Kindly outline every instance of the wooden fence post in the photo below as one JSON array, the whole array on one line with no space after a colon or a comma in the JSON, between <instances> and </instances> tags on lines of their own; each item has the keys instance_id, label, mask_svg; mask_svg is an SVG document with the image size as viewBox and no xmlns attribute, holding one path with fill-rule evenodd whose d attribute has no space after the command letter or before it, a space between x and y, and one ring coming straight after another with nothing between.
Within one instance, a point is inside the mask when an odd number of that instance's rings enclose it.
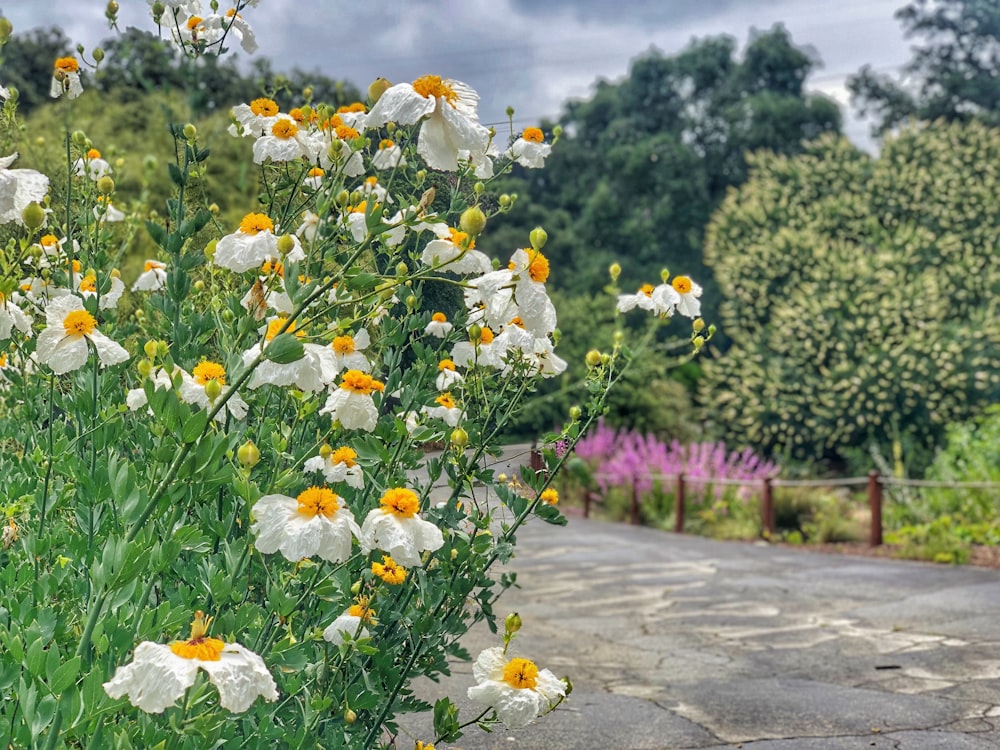
<instances>
[{"instance_id":1,"label":"wooden fence post","mask_svg":"<svg viewBox=\"0 0 1000 750\"><path fill-rule=\"evenodd\" d=\"M766 537L769 539L773 538L776 532L776 520L773 494L772 477L765 477L763 481L762 508L762 524Z\"/></svg>"},{"instance_id":2,"label":"wooden fence post","mask_svg":"<svg viewBox=\"0 0 1000 750\"><path fill-rule=\"evenodd\" d=\"M678 473L676 480L675 503L675 525L674 529L675 533L683 533L685 520L685 492L684 473Z\"/></svg>"},{"instance_id":3,"label":"wooden fence post","mask_svg":"<svg viewBox=\"0 0 1000 750\"><path fill-rule=\"evenodd\" d=\"M880 477L877 471L873 470L869 472L867 489L871 515L870 528L870 546L874 547L879 546L883 543L882 530L882 486Z\"/></svg>"}]
</instances>

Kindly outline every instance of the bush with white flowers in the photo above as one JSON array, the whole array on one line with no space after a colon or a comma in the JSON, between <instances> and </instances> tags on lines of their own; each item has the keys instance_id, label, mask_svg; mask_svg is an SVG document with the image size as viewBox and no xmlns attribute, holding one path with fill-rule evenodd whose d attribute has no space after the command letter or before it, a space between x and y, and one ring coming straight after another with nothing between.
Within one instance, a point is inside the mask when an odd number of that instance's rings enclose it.
<instances>
[{"instance_id":1,"label":"bush with white flowers","mask_svg":"<svg viewBox=\"0 0 1000 750\"><path fill-rule=\"evenodd\" d=\"M232 132L262 174L261 203L227 226L194 183L212 161L193 124L171 124L178 159L168 167L175 191L165 206L144 207L116 191L113 169L73 125L74 99L87 95L76 58L56 59L50 92L66 110L66 172L47 176L0 157L0 231L6 242L0 264L0 740L13 747L395 747L399 713L431 709L409 687L416 677L448 674L450 658L469 658L457 641L476 622L494 624L493 602L510 580L493 569L514 555L515 533L531 517L564 524L548 486L563 460L545 450L548 472L525 472L517 489L497 484L484 459L499 450L506 425L528 399L538 379L562 373L566 365L555 352L556 310L548 298L544 232L533 232L522 248L491 248L485 226L512 203L490 193L490 182L515 164L539 167L551 148L538 128L502 139L478 121L475 92L460 82L432 75L395 86L376 81L368 102L337 110L311 101L288 112L264 97L234 108ZM557 706L568 684L507 650L513 631L509 622L503 644L478 656L468 694L484 711L463 724L449 700L437 704L433 742L454 741L469 724L500 721L517 728ZM235 40L253 49L253 0L202 13L200 0L151 3L155 18L194 63ZM591 365L586 402L549 441L572 444L598 415L629 354L618 342ZM159 249L134 279L118 272L123 233L144 230ZM683 308L683 289L654 311L664 319ZM15 96L9 97L2 122L13 122Z\"/></svg>"}]
</instances>

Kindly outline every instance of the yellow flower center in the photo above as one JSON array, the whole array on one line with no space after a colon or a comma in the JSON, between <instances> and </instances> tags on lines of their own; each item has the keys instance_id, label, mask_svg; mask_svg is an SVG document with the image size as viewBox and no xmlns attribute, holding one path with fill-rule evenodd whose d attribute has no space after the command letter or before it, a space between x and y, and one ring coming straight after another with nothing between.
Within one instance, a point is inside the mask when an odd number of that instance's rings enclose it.
<instances>
[{"instance_id":1,"label":"yellow flower center","mask_svg":"<svg viewBox=\"0 0 1000 750\"><path fill-rule=\"evenodd\" d=\"M541 129L533 127L529 127L524 129L521 137L526 141L537 143L542 143L544 139L544 135Z\"/></svg>"},{"instance_id":2,"label":"yellow flower center","mask_svg":"<svg viewBox=\"0 0 1000 750\"><path fill-rule=\"evenodd\" d=\"M509 324L515 326L519 327L523 329L526 328L523 319L519 316L515 316L510 322Z\"/></svg>"},{"instance_id":3,"label":"yellow flower center","mask_svg":"<svg viewBox=\"0 0 1000 750\"><path fill-rule=\"evenodd\" d=\"M355 129L346 125L339 125L335 128L335 132L338 138L342 140L349 140L359 138L359 132Z\"/></svg>"},{"instance_id":4,"label":"yellow flower center","mask_svg":"<svg viewBox=\"0 0 1000 750\"><path fill-rule=\"evenodd\" d=\"M357 453L351 447L343 446L332 452L329 459L332 464L344 463L349 468L355 467L356 463Z\"/></svg>"},{"instance_id":5,"label":"yellow flower center","mask_svg":"<svg viewBox=\"0 0 1000 750\"><path fill-rule=\"evenodd\" d=\"M432 316L432 321L439 323L443 323L447 322L447 318L445 314L441 312L435 312Z\"/></svg>"},{"instance_id":6,"label":"yellow flower center","mask_svg":"<svg viewBox=\"0 0 1000 750\"><path fill-rule=\"evenodd\" d=\"M96 293L97 291L96 276L86 276L81 281L79 285L79 291Z\"/></svg>"},{"instance_id":7,"label":"yellow flower center","mask_svg":"<svg viewBox=\"0 0 1000 750\"><path fill-rule=\"evenodd\" d=\"M69 56L71 57L62 57L55 60L54 66L55 70L64 73L76 73L79 69L79 64L75 57Z\"/></svg>"},{"instance_id":8,"label":"yellow flower center","mask_svg":"<svg viewBox=\"0 0 1000 750\"><path fill-rule=\"evenodd\" d=\"M438 367L439 371L449 370L450 371L455 371L456 367L455 363L449 359L444 359L439 362Z\"/></svg>"},{"instance_id":9,"label":"yellow flower center","mask_svg":"<svg viewBox=\"0 0 1000 750\"><path fill-rule=\"evenodd\" d=\"M280 110L276 102L268 98L259 98L252 101L249 106L252 113L257 116L268 117L276 115Z\"/></svg>"},{"instance_id":10,"label":"yellow flower center","mask_svg":"<svg viewBox=\"0 0 1000 750\"><path fill-rule=\"evenodd\" d=\"M221 364L205 360L194 367L192 374L197 383L203 386L212 380L216 380L221 385L225 385L226 381L226 373L224 368Z\"/></svg>"},{"instance_id":11,"label":"yellow flower center","mask_svg":"<svg viewBox=\"0 0 1000 750\"><path fill-rule=\"evenodd\" d=\"M311 518L321 514L328 519L332 519L339 509L338 497L331 489L313 486L299 494L297 498L298 506L298 513Z\"/></svg>"},{"instance_id":12,"label":"yellow flower center","mask_svg":"<svg viewBox=\"0 0 1000 750\"><path fill-rule=\"evenodd\" d=\"M195 612L195 618L191 624L191 638L187 641L176 641L170 644L171 651L180 657L188 659L198 659L204 661L218 661L225 646L223 641L207 636L207 630L213 618L210 617L206 619L203 612L199 610Z\"/></svg>"},{"instance_id":13,"label":"yellow flower center","mask_svg":"<svg viewBox=\"0 0 1000 750\"><path fill-rule=\"evenodd\" d=\"M642 285L639 289L639 293L641 293L650 298L654 289L653 285L648 283Z\"/></svg>"},{"instance_id":14,"label":"yellow flower center","mask_svg":"<svg viewBox=\"0 0 1000 750\"><path fill-rule=\"evenodd\" d=\"M59 245L57 237L51 234L47 234L43 236L39 241L42 246L47 248Z\"/></svg>"},{"instance_id":15,"label":"yellow flower center","mask_svg":"<svg viewBox=\"0 0 1000 750\"><path fill-rule=\"evenodd\" d=\"M315 167L310 169L308 173L308 177L320 177L324 176L325 172L323 168L319 167Z\"/></svg>"},{"instance_id":16,"label":"yellow flower center","mask_svg":"<svg viewBox=\"0 0 1000 750\"><path fill-rule=\"evenodd\" d=\"M380 501L381 509L386 513L390 513L402 518L410 518L415 517L419 509L419 499L416 493L409 489L405 488L391 488L385 492Z\"/></svg>"},{"instance_id":17,"label":"yellow flower center","mask_svg":"<svg viewBox=\"0 0 1000 750\"><path fill-rule=\"evenodd\" d=\"M379 149L384 150L392 147L395 145L393 140L389 139L382 139L379 143Z\"/></svg>"},{"instance_id":18,"label":"yellow flower center","mask_svg":"<svg viewBox=\"0 0 1000 750\"><path fill-rule=\"evenodd\" d=\"M470 249L475 248L475 240L471 238L468 234L459 230L449 227L448 230L450 234L450 240L455 246Z\"/></svg>"},{"instance_id":19,"label":"yellow flower center","mask_svg":"<svg viewBox=\"0 0 1000 750\"><path fill-rule=\"evenodd\" d=\"M292 139L298 132L298 127L293 121L282 119L280 119L272 125L272 134L276 137L282 139Z\"/></svg>"},{"instance_id":20,"label":"yellow flower center","mask_svg":"<svg viewBox=\"0 0 1000 750\"><path fill-rule=\"evenodd\" d=\"M352 616L361 618L365 622L370 624L375 622L375 610L369 606L369 599L366 597L359 597L359 601L348 609L348 614Z\"/></svg>"},{"instance_id":21,"label":"yellow flower center","mask_svg":"<svg viewBox=\"0 0 1000 750\"><path fill-rule=\"evenodd\" d=\"M144 265L144 272L148 272L157 269L161 269L165 268L165 264L154 260L147 260Z\"/></svg>"},{"instance_id":22,"label":"yellow flower center","mask_svg":"<svg viewBox=\"0 0 1000 750\"><path fill-rule=\"evenodd\" d=\"M354 340L352 336L347 335L335 337L332 343L332 348L337 354L344 355L353 353L356 349Z\"/></svg>"},{"instance_id":23,"label":"yellow flower center","mask_svg":"<svg viewBox=\"0 0 1000 750\"><path fill-rule=\"evenodd\" d=\"M192 16L187 20L186 25L187 29L191 31L196 31L198 27L202 22L203 18L196 16Z\"/></svg>"},{"instance_id":24,"label":"yellow flower center","mask_svg":"<svg viewBox=\"0 0 1000 750\"><path fill-rule=\"evenodd\" d=\"M91 334L96 328L96 320L90 313L85 310L73 310L66 315L63 324L66 336L85 336Z\"/></svg>"},{"instance_id":25,"label":"yellow flower center","mask_svg":"<svg viewBox=\"0 0 1000 750\"><path fill-rule=\"evenodd\" d=\"M450 394L446 392L442 394L435 399L435 402L444 407L448 409L452 409L455 408L455 403L453 399Z\"/></svg>"},{"instance_id":26,"label":"yellow flower center","mask_svg":"<svg viewBox=\"0 0 1000 750\"><path fill-rule=\"evenodd\" d=\"M381 392L384 390L384 383L373 379L371 376L358 370L350 370L345 373L340 387L345 390L364 395L370 395L374 389Z\"/></svg>"},{"instance_id":27,"label":"yellow flower center","mask_svg":"<svg viewBox=\"0 0 1000 750\"><path fill-rule=\"evenodd\" d=\"M527 271L530 277L534 281L540 283L545 283L549 275L550 270L548 261L539 251L532 251Z\"/></svg>"},{"instance_id":28,"label":"yellow flower center","mask_svg":"<svg viewBox=\"0 0 1000 750\"><path fill-rule=\"evenodd\" d=\"M481 329L481 343L487 345L492 343L494 339L494 335L491 329L484 325Z\"/></svg>"},{"instance_id":29,"label":"yellow flower center","mask_svg":"<svg viewBox=\"0 0 1000 750\"><path fill-rule=\"evenodd\" d=\"M89 160L97 159L101 158L101 153L99 150L91 148L93 149L88 150L85 157Z\"/></svg>"},{"instance_id":30,"label":"yellow flower center","mask_svg":"<svg viewBox=\"0 0 1000 750\"><path fill-rule=\"evenodd\" d=\"M72 269L74 273L80 273L82 266L79 260L73 259L71 263Z\"/></svg>"},{"instance_id":31,"label":"yellow flower center","mask_svg":"<svg viewBox=\"0 0 1000 750\"><path fill-rule=\"evenodd\" d=\"M458 98L457 94L452 87L436 75L426 75L415 80L412 85L413 89L420 95L427 98L439 98L443 97L453 107Z\"/></svg>"},{"instance_id":32,"label":"yellow flower center","mask_svg":"<svg viewBox=\"0 0 1000 750\"><path fill-rule=\"evenodd\" d=\"M365 214L367 211L367 201L362 201L355 206L349 208L349 213L358 213Z\"/></svg>"},{"instance_id":33,"label":"yellow flower center","mask_svg":"<svg viewBox=\"0 0 1000 750\"><path fill-rule=\"evenodd\" d=\"M360 112L362 113L366 111L366 106L360 102L354 102L349 105L340 106L337 110L338 113L356 113Z\"/></svg>"},{"instance_id":34,"label":"yellow flower center","mask_svg":"<svg viewBox=\"0 0 1000 750\"><path fill-rule=\"evenodd\" d=\"M541 501L550 505L556 505L559 501L559 495L557 490L553 488L548 488L541 493L540 497Z\"/></svg>"},{"instance_id":35,"label":"yellow flower center","mask_svg":"<svg viewBox=\"0 0 1000 750\"><path fill-rule=\"evenodd\" d=\"M269 341L273 340L281 331L287 319L286 317L279 317L269 322L267 330L265 334L265 339ZM292 322L283 333L293 333L300 338L304 336L305 331L297 329L295 322Z\"/></svg>"},{"instance_id":36,"label":"yellow flower center","mask_svg":"<svg viewBox=\"0 0 1000 750\"><path fill-rule=\"evenodd\" d=\"M683 276L678 276L673 279L672 284L673 288L680 294L686 294L691 292L692 288L692 283L689 277Z\"/></svg>"},{"instance_id":37,"label":"yellow flower center","mask_svg":"<svg viewBox=\"0 0 1000 750\"><path fill-rule=\"evenodd\" d=\"M504 667L503 674L503 681L512 687L519 689L533 689L536 687L539 671L536 665L530 660L522 658L514 658Z\"/></svg>"},{"instance_id":38,"label":"yellow flower center","mask_svg":"<svg viewBox=\"0 0 1000 750\"><path fill-rule=\"evenodd\" d=\"M288 113L291 118L297 123L303 123L305 120L305 116L301 108L293 108Z\"/></svg>"},{"instance_id":39,"label":"yellow flower center","mask_svg":"<svg viewBox=\"0 0 1000 750\"><path fill-rule=\"evenodd\" d=\"M261 271L262 275L270 275L274 274L283 277L284 273L284 269L283 264L279 261L266 261L262 264Z\"/></svg>"},{"instance_id":40,"label":"yellow flower center","mask_svg":"<svg viewBox=\"0 0 1000 750\"><path fill-rule=\"evenodd\" d=\"M7 353L0 354L0 368L6 367L7 365L7 355Z\"/></svg>"},{"instance_id":41,"label":"yellow flower center","mask_svg":"<svg viewBox=\"0 0 1000 750\"><path fill-rule=\"evenodd\" d=\"M405 581L407 575L407 571L397 563L388 555L384 555L382 563L376 562L372 562L372 572L387 584L396 585Z\"/></svg>"},{"instance_id":42,"label":"yellow flower center","mask_svg":"<svg viewBox=\"0 0 1000 750\"><path fill-rule=\"evenodd\" d=\"M269 231L273 233L274 229L274 224L267 215L259 213L248 213L241 221L239 229L243 234L254 235L262 231Z\"/></svg>"},{"instance_id":43,"label":"yellow flower center","mask_svg":"<svg viewBox=\"0 0 1000 750\"><path fill-rule=\"evenodd\" d=\"M243 18L237 13L235 8L230 8L225 14L227 18Z\"/></svg>"}]
</instances>

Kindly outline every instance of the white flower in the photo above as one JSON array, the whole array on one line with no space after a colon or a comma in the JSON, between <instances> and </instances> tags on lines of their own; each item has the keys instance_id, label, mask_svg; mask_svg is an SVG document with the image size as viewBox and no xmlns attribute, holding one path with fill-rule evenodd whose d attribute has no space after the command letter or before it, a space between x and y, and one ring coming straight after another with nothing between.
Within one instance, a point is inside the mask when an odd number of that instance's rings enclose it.
<instances>
[{"instance_id":1,"label":"white flower","mask_svg":"<svg viewBox=\"0 0 1000 750\"><path fill-rule=\"evenodd\" d=\"M179 395L182 401L206 409L212 408L216 400L222 395L226 381L226 371L220 363L204 360L193 368L191 374L181 370L182 380ZM241 420L247 416L248 406L238 393L233 393L225 403L224 408L216 413L215 419L220 422L225 421L227 411L234 419ZM210 398L206 388L213 380L219 388L219 395L214 398Z\"/></svg>"},{"instance_id":2,"label":"white flower","mask_svg":"<svg viewBox=\"0 0 1000 750\"><path fill-rule=\"evenodd\" d=\"M331 562L343 562L351 556L353 538L360 536L360 530L351 512L341 504L340 499L331 489L313 486L302 492L295 498L279 494L265 495L254 506L251 530L256 536L255 546L263 555L279 551L288 560L296 562L314 555Z\"/></svg>"},{"instance_id":3,"label":"white flower","mask_svg":"<svg viewBox=\"0 0 1000 750\"><path fill-rule=\"evenodd\" d=\"M470 281L465 291L465 302L471 312L476 313L481 308L482 320L493 329L500 330L512 319L519 318L526 329L536 336L543 337L552 333L556 326L556 310L548 296L545 285L549 272L549 261L538 251L531 249L517 249L512 256L507 269L492 271Z\"/></svg>"},{"instance_id":4,"label":"white flower","mask_svg":"<svg viewBox=\"0 0 1000 750\"><path fill-rule=\"evenodd\" d=\"M488 256L474 249L475 241L466 233L441 225L435 225L435 232L439 237L429 242L421 254L421 262L426 265L459 274L484 273L491 271L492 264Z\"/></svg>"},{"instance_id":5,"label":"white flower","mask_svg":"<svg viewBox=\"0 0 1000 750\"><path fill-rule=\"evenodd\" d=\"M436 379L435 384L438 391L449 391L453 386L462 382L464 378L461 374L456 371L456 363L449 359L444 359L439 362L438 367L439 373Z\"/></svg>"},{"instance_id":6,"label":"white flower","mask_svg":"<svg viewBox=\"0 0 1000 750\"><path fill-rule=\"evenodd\" d=\"M369 638L370 634L365 624L374 624L374 611L368 606L366 601L362 600L362 602L351 606L348 611L337 617L323 632L323 638L337 647L349 640Z\"/></svg>"},{"instance_id":7,"label":"white flower","mask_svg":"<svg viewBox=\"0 0 1000 750\"><path fill-rule=\"evenodd\" d=\"M312 211L307 210L302 213L302 222L296 230L296 235L310 242L314 241L317 234L320 221L320 217Z\"/></svg>"},{"instance_id":8,"label":"white flower","mask_svg":"<svg viewBox=\"0 0 1000 750\"><path fill-rule=\"evenodd\" d=\"M147 405L148 399L145 388L141 387L136 389L130 389L126 395L126 405L131 411L135 411ZM170 374L165 368L160 367L153 374L151 378L154 390L169 390L173 388L173 382ZM181 368L175 368L176 372Z\"/></svg>"},{"instance_id":9,"label":"white flower","mask_svg":"<svg viewBox=\"0 0 1000 750\"><path fill-rule=\"evenodd\" d=\"M699 317L700 313L700 296L702 293L702 288L696 283L686 276L675 276L672 281L671 284L679 298L677 305L677 310L681 315L693 319Z\"/></svg>"},{"instance_id":10,"label":"white flower","mask_svg":"<svg viewBox=\"0 0 1000 750\"><path fill-rule=\"evenodd\" d=\"M31 326L33 322L33 318L23 311L12 299L8 299L0 292L0 340L10 339L12 329L16 329L26 336L30 338L32 334ZM21 295L16 295L19 299Z\"/></svg>"},{"instance_id":11,"label":"white flower","mask_svg":"<svg viewBox=\"0 0 1000 750\"><path fill-rule=\"evenodd\" d=\"M443 339L452 331L453 326L447 319L444 313L440 312L435 312L425 328L425 333Z\"/></svg>"},{"instance_id":12,"label":"white flower","mask_svg":"<svg viewBox=\"0 0 1000 750\"><path fill-rule=\"evenodd\" d=\"M325 170L320 167L313 167L308 172L306 177L303 182L304 187L308 187L312 190L317 191L322 187ZM311 213L307 211L306 213Z\"/></svg>"},{"instance_id":13,"label":"white flower","mask_svg":"<svg viewBox=\"0 0 1000 750\"><path fill-rule=\"evenodd\" d=\"M390 139L382 139L378 145L378 149L372 158L372 166L377 170L389 170L399 167L405 167L407 163L401 148Z\"/></svg>"},{"instance_id":14,"label":"white flower","mask_svg":"<svg viewBox=\"0 0 1000 750\"><path fill-rule=\"evenodd\" d=\"M411 84L405 83L389 87L381 96L368 115L367 127L380 127L391 121L404 125L414 124L424 119L418 138L417 150L430 168L446 171L456 171L459 167L459 159L468 159L485 176L487 165L492 172L492 164L487 154L490 144L490 131L480 123L477 116L478 96L473 89L459 81L428 75L418 79Z\"/></svg>"},{"instance_id":15,"label":"white flower","mask_svg":"<svg viewBox=\"0 0 1000 750\"><path fill-rule=\"evenodd\" d=\"M369 375L358 370L349 370L343 374L341 385L330 394L323 408L319 409L321 414L328 413L334 421L339 421L344 429L360 429L370 432L374 431L378 420L378 410L371 395L373 391L384 391L384 384L375 380Z\"/></svg>"},{"instance_id":16,"label":"white flower","mask_svg":"<svg viewBox=\"0 0 1000 750\"><path fill-rule=\"evenodd\" d=\"M456 427L460 420L462 413L462 409L456 405L455 401L447 391L438 396L435 400L438 406L431 407L425 406L421 408L421 412L430 418L441 419L447 424L452 427Z\"/></svg>"},{"instance_id":17,"label":"white flower","mask_svg":"<svg viewBox=\"0 0 1000 750\"><path fill-rule=\"evenodd\" d=\"M473 673L478 684L468 689L468 697L479 705L495 709L498 717L509 729L523 728L540 715L551 709L566 692L566 685L547 669L539 670L535 664L527 659L519 658L507 659L503 647L486 648L478 657L473 667Z\"/></svg>"},{"instance_id":18,"label":"white flower","mask_svg":"<svg viewBox=\"0 0 1000 750\"><path fill-rule=\"evenodd\" d=\"M0 159L0 224L15 222L23 226L22 212L31 202L41 202L45 197L49 184L48 177L32 169L9 169L10 165L19 157L17 152Z\"/></svg>"},{"instance_id":19,"label":"white flower","mask_svg":"<svg viewBox=\"0 0 1000 750\"><path fill-rule=\"evenodd\" d=\"M103 177L111 174L113 170L108 162L102 158L100 151L96 149L90 149L83 158L77 159L74 163L74 173L78 176L85 176L95 182Z\"/></svg>"},{"instance_id":20,"label":"white flower","mask_svg":"<svg viewBox=\"0 0 1000 750\"><path fill-rule=\"evenodd\" d=\"M98 331L96 320L85 308L81 299L72 295L64 295L51 300L46 309L47 326L37 337L36 353L40 363L48 365L55 374L62 374L78 369L84 365L88 359L90 343L95 347L101 367L122 363L130 358L128 352L117 343Z\"/></svg>"},{"instance_id":21,"label":"white flower","mask_svg":"<svg viewBox=\"0 0 1000 750\"><path fill-rule=\"evenodd\" d=\"M364 487L364 474L361 466L356 463L357 453L349 447L344 446L332 451L328 446L317 456L312 457L305 462L303 468L307 472L321 472L328 483L344 481L350 486L360 490Z\"/></svg>"},{"instance_id":22,"label":"white flower","mask_svg":"<svg viewBox=\"0 0 1000 750\"><path fill-rule=\"evenodd\" d=\"M280 363L269 360L261 361L254 370L249 385L252 390L266 385L287 386L292 385L308 393L320 391L335 379L338 370L335 363L334 353L327 345L303 343L304 355L300 359L287 363ZM287 317L277 317L270 320L263 330L264 340L255 344L242 355L244 365L249 365L259 356L266 342L272 341L286 324ZM293 322L284 332L300 336L302 331L297 331Z\"/></svg>"},{"instance_id":23,"label":"white flower","mask_svg":"<svg viewBox=\"0 0 1000 750\"><path fill-rule=\"evenodd\" d=\"M483 325L481 329L481 337L478 342L464 341L457 342L453 347L450 356L457 366L464 367L471 367L477 365L489 367L502 367L503 363L499 355L503 353L498 349L494 349L495 337L490 327Z\"/></svg>"},{"instance_id":24,"label":"white flower","mask_svg":"<svg viewBox=\"0 0 1000 750\"><path fill-rule=\"evenodd\" d=\"M275 162L286 162L303 158L311 162L318 158L323 144L319 139L301 127L288 115L280 114L260 138L256 140L253 146L253 159L255 163L262 164L269 159Z\"/></svg>"},{"instance_id":25,"label":"white flower","mask_svg":"<svg viewBox=\"0 0 1000 750\"><path fill-rule=\"evenodd\" d=\"M226 29L239 40L244 51L249 54L256 52L258 48L255 36L250 26L234 8L230 8L224 15L213 14L205 18L203 23L206 30L214 35L221 36L221 32Z\"/></svg>"},{"instance_id":26,"label":"white flower","mask_svg":"<svg viewBox=\"0 0 1000 750\"><path fill-rule=\"evenodd\" d=\"M327 169L335 168L342 172L344 176L351 177L359 176L365 172L363 156L360 150L355 150L354 145L360 137L360 132L364 127L363 123L358 122L359 128L346 124L341 113L332 117L321 129L324 146L320 151L319 158L321 166Z\"/></svg>"},{"instance_id":27,"label":"white flower","mask_svg":"<svg viewBox=\"0 0 1000 750\"><path fill-rule=\"evenodd\" d=\"M118 668L112 679L103 685L108 695L116 699L127 695L131 704L149 713L161 713L176 702L195 681L198 669L203 669L218 690L220 706L236 713L245 712L258 696L270 701L277 700L278 694L274 680L260 656L236 643L228 644L206 635L211 618L206 621L202 612L197 611L191 627L191 639L166 645L145 641L136 646L132 663Z\"/></svg>"},{"instance_id":28,"label":"white flower","mask_svg":"<svg viewBox=\"0 0 1000 750\"><path fill-rule=\"evenodd\" d=\"M279 108L276 102L267 98L258 98L247 104L241 104L231 108L231 115L234 122L229 128L230 134L239 137L259 137L269 132L272 125L278 120Z\"/></svg>"},{"instance_id":29,"label":"white flower","mask_svg":"<svg viewBox=\"0 0 1000 750\"><path fill-rule=\"evenodd\" d=\"M83 93L79 72L79 64L75 57L70 56L56 59L50 86L50 97L59 98L65 94L70 99L75 99Z\"/></svg>"},{"instance_id":30,"label":"white flower","mask_svg":"<svg viewBox=\"0 0 1000 750\"><path fill-rule=\"evenodd\" d=\"M112 202L102 195L97 198L98 203L93 210L94 217L100 221L113 222L121 222L125 220L126 216L124 212L114 206Z\"/></svg>"},{"instance_id":31,"label":"white flower","mask_svg":"<svg viewBox=\"0 0 1000 750\"><path fill-rule=\"evenodd\" d=\"M112 276L109 288L101 294L99 301L99 310L114 309L118 303L125 290L124 284L118 276ZM89 275L82 278L78 285L78 290L85 300L98 295L98 286L96 276Z\"/></svg>"},{"instance_id":32,"label":"white flower","mask_svg":"<svg viewBox=\"0 0 1000 750\"><path fill-rule=\"evenodd\" d=\"M331 345L337 373L344 370L359 370L363 372L371 372L371 363L362 352L370 345L370 337L366 329L361 329L355 335L346 334L335 337Z\"/></svg>"},{"instance_id":33,"label":"white flower","mask_svg":"<svg viewBox=\"0 0 1000 750\"><path fill-rule=\"evenodd\" d=\"M262 266L267 261L274 261L282 257L278 247L279 237L274 234L275 228L273 223L266 214L250 213L242 219L239 230L218 240L213 258L214 264L236 272L242 272ZM305 255L298 238L293 235L286 235L291 237L292 247L282 259L287 262L303 261Z\"/></svg>"},{"instance_id":34,"label":"white flower","mask_svg":"<svg viewBox=\"0 0 1000 750\"><path fill-rule=\"evenodd\" d=\"M421 564L420 554L425 551L433 552L442 547L444 543L442 532L436 525L417 516L420 502L416 493L406 488L390 488L384 493L380 501L380 508L371 509L362 525L360 540L364 552L377 549L389 555L403 567L415 567Z\"/></svg>"},{"instance_id":35,"label":"white flower","mask_svg":"<svg viewBox=\"0 0 1000 750\"><path fill-rule=\"evenodd\" d=\"M145 261L143 272L139 276L131 287L131 291L157 291L165 286L167 275L166 268L166 264L155 260L149 259Z\"/></svg>"},{"instance_id":36,"label":"white flower","mask_svg":"<svg viewBox=\"0 0 1000 750\"><path fill-rule=\"evenodd\" d=\"M4 86L0 85L0 99L5 101L10 98L10 93L9 89L5 88Z\"/></svg>"},{"instance_id":37,"label":"white flower","mask_svg":"<svg viewBox=\"0 0 1000 750\"><path fill-rule=\"evenodd\" d=\"M508 152L509 157L521 165L528 168L544 168L544 161L551 152L551 146L543 142L544 136L541 130L530 126L524 130L522 134L512 145Z\"/></svg>"}]
</instances>

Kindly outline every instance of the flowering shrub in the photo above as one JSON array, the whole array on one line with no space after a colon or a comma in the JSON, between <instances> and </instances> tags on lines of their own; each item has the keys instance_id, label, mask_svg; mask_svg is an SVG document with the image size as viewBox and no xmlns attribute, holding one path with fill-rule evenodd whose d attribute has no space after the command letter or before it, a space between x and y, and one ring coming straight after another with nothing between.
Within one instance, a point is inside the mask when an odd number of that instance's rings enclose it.
<instances>
[{"instance_id":1,"label":"flowering shrub","mask_svg":"<svg viewBox=\"0 0 1000 750\"><path fill-rule=\"evenodd\" d=\"M399 712L430 710L408 687L415 677L447 674L449 658L471 659L457 641L476 621L494 623L493 602L511 580L492 571L513 556L516 531L531 516L562 525L551 482L567 456L545 451L547 473L524 472L516 491L481 466L537 381L566 368L554 349L556 312L545 291L550 269L540 228L501 262L477 247L490 217L511 207L510 197L490 195L490 179L517 164L540 167L551 146L534 127L503 144L477 120L475 92L460 82L429 75L404 85L375 81L369 103L335 109L312 101L286 111L266 96L233 108L232 136L245 140L262 180L260 204L233 227L222 224L200 182L211 159L193 124L171 124L177 158L168 168L175 189L161 217L144 222L119 207L114 172L83 132L66 130L66 173L54 176L12 166L17 154L0 158L0 217L7 239L0 267L0 508L3 518L0 576L0 716L4 740L13 747L394 747ZM470 723L522 726L561 703L569 685L525 658L506 654L520 622L508 618L502 644L478 656L468 696L484 709L464 724L447 698L434 706L436 742L456 740ZM152 3L153 16L192 60L215 53L234 37L248 50L256 46L245 12L257 0L240 0L226 12L202 13L198 0ZM571 447L599 412L630 355L621 342L589 359L588 402L573 409L563 433L545 438ZM117 272L123 238L142 225L159 250L134 280ZM77 60L55 62L51 91L72 124L74 100L85 95ZM457 290L454 309L425 309L422 302L432 282ZM661 320L693 308L692 283L656 310ZM6 124L14 122L15 93L2 88ZM439 456L421 449L429 441L448 446Z\"/></svg>"}]
</instances>

